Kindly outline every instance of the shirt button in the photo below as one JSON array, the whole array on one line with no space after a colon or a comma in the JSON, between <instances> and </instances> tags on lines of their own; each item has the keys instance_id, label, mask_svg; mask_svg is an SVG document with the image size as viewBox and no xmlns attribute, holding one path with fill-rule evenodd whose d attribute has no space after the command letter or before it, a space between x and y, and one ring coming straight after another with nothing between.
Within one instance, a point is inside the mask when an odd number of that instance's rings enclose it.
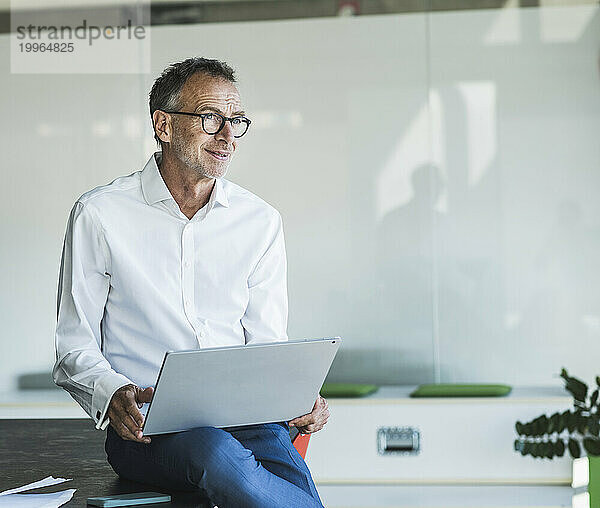
<instances>
[{"instance_id":1,"label":"shirt button","mask_svg":"<svg viewBox=\"0 0 600 508\"><path fill-rule=\"evenodd\" d=\"M190 262L189 261L185 261L184 264L185 267L189 267L190 266Z\"/></svg>"},{"instance_id":2,"label":"shirt button","mask_svg":"<svg viewBox=\"0 0 600 508\"><path fill-rule=\"evenodd\" d=\"M198 336L202 338L205 335L203 331L199 331L198 334Z\"/></svg>"}]
</instances>

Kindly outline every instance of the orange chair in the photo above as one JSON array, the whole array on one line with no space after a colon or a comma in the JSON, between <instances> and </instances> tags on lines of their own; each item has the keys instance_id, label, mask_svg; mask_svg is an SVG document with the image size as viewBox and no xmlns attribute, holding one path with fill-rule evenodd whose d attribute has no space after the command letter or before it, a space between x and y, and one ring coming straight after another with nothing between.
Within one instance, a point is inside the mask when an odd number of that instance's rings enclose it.
<instances>
[{"instance_id":1,"label":"orange chair","mask_svg":"<svg viewBox=\"0 0 600 508\"><path fill-rule=\"evenodd\" d=\"M306 457L307 449L310 438L310 434L301 435L297 429L293 427L290 430L290 437L294 446L302 457L304 460Z\"/></svg>"}]
</instances>

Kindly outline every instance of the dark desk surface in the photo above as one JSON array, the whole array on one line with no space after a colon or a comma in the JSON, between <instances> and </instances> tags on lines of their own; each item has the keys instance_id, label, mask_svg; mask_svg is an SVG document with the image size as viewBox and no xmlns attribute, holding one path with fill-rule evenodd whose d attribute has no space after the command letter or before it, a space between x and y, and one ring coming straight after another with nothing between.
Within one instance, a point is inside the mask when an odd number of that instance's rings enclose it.
<instances>
[{"instance_id":1,"label":"dark desk surface","mask_svg":"<svg viewBox=\"0 0 600 508\"><path fill-rule=\"evenodd\" d=\"M95 429L93 421L89 419L30 419L16 420L0 419L0 492L39 480L51 475L55 477L71 478L71 481L26 492L35 493L55 492L70 489L77 489L71 501L63 506L76 507L85 507L87 498L99 496L134 492L151 491L164 492L147 485L120 480L107 462L104 447L106 433ZM143 506L162 508L173 507L184 508L206 508L210 506L203 497L194 493L171 491L172 502L148 505Z\"/></svg>"}]
</instances>

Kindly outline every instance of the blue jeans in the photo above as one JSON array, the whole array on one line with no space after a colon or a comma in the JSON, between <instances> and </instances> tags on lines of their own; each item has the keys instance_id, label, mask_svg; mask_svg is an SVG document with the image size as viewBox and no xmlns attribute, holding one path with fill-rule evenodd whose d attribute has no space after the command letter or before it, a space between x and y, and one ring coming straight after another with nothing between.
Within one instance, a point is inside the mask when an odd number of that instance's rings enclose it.
<instances>
[{"instance_id":1,"label":"blue jeans","mask_svg":"<svg viewBox=\"0 0 600 508\"><path fill-rule=\"evenodd\" d=\"M196 490L205 495L220 508L323 508L322 504L307 466L291 442L287 423L277 423L222 429L211 427L199 427L187 431L153 436L150 445L121 439L112 428L108 427L105 448L109 462L115 472L122 478L152 485L167 490Z\"/></svg>"}]
</instances>

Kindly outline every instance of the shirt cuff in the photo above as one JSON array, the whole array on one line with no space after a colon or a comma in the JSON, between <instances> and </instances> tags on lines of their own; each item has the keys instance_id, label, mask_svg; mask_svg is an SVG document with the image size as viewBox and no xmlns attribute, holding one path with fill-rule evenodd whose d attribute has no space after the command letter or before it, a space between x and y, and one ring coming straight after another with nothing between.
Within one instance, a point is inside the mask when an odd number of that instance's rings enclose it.
<instances>
[{"instance_id":1,"label":"shirt cuff","mask_svg":"<svg viewBox=\"0 0 600 508\"><path fill-rule=\"evenodd\" d=\"M134 383L126 377L113 371L100 378L94 385L94 389L92 399L92 416L96 424L96 429L101 430L105 430L110 421L106 414L112 397L117 390L122 387Z\"/></svg>"}]
</instances>

